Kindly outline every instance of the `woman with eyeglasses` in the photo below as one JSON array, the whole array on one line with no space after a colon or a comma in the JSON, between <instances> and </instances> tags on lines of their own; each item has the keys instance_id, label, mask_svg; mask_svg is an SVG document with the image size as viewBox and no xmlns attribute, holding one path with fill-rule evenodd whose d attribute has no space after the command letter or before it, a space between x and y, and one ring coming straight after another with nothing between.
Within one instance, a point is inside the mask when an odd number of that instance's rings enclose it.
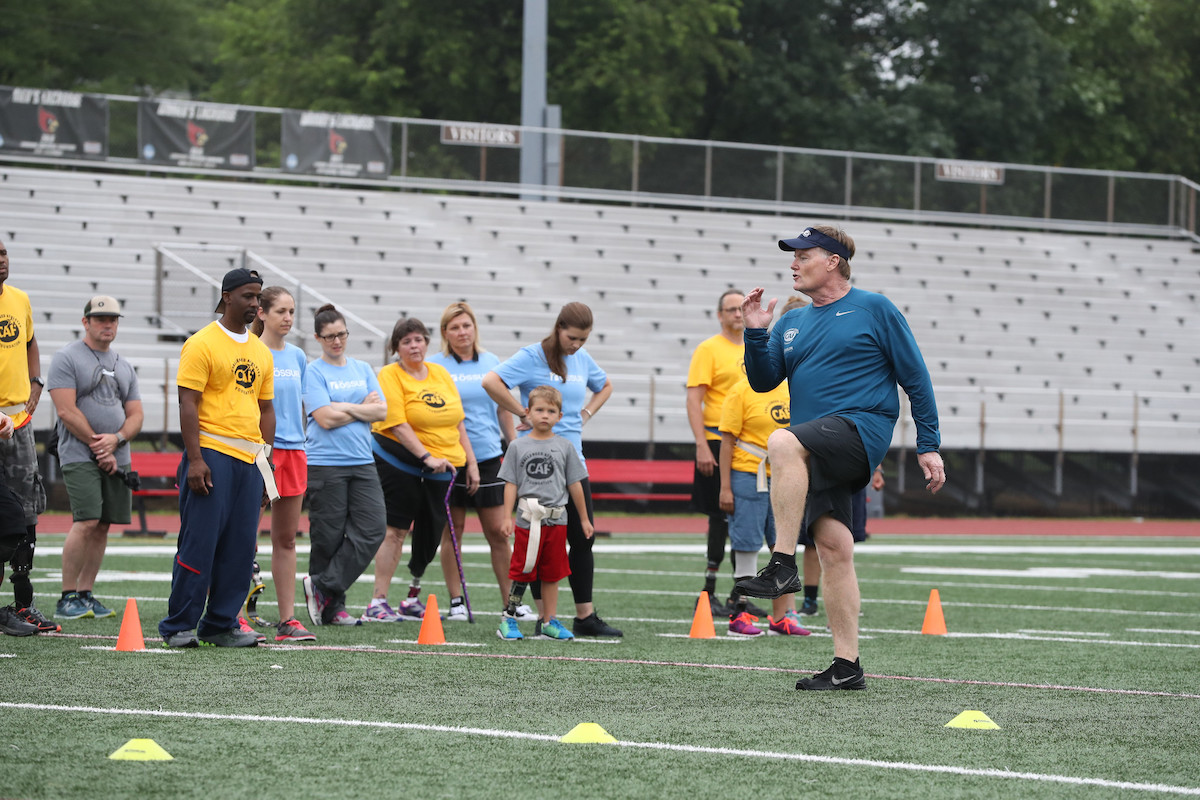
<instances>
[{"instance_id":1,"label":"woman with eyeglasses","mask_svg":"<svg viewBox=\"0 0 1200 800\"><path fill-rule=\"evenodd\" d=\"M483 388L482 378L501 364L498 357L481 347L475 312L466 302L455 302L446 307L441 318L441 352L428 357L428 361L443 366L454 380L463 404L467 434L478 462L480 481L477 491L469 491L466 473L461 471L455 476L450 503L451 522L460 548L467 509L475 509L490 550L491 564L499 587L502 609L507 605L511 581L508 576L511 546L504 533L504 522L511 510L504 508L504 481L498 477L504 445L516 438L512 414L500 409ZM447 620L468 620L450 530L448 526L442 535L441 560L450 600ZM532 621L538 617L530 607L523 604L518 607L517 619Z\"/></svg>"},{"instance_id":2,"label":"woman with eyeglasses","mask_svg":"<svg viewBox=\"0 0 1200 800\"><path fill-rule=\"evenodd\" d=\"M436 554L447 519L446 506L453 470L465 472L467 492L474 494L479 487L479 470L464 422L463 405L452 377L443 366L425 361L430 335L421 320L409 317L395 323L389 346L398 359L381 370L378 377L387 403L387 417L372 427L375 459L386 501L387 534L376 556L374 593L363 620L393 622L403 619L422 619L425 609L419 598L421 576ZM408 594L397 613L388 603L389 586L399 563L406 533L411 526L412 540L409 567L412 578Z\"/></svg>"},{"instance_id":3,"label":"woman with eyeglasses","mask_svg":"<svg viewBox=\"0 0 1200 800\"><path fill-rule=\"evenodd\" d=\"M553 428L554 432L572 442L582 461L582 428L608 400L614 388L605 372L583 347L592 331L593 317L590 307L580 302L571 302L562 307L551 332L542 342L524 347L483 378L483 387L499 406L522 419L519 431L528 431L530 427L527 420L529 391L539 385L549 385L559 390L562 396L562 418ZM619 637L624 633L605 622L595 611L592 599L594 568L591 539L585 536L581 521L585 513L591 522L593 515L590 482L584 477L582 484L586 508L580 509L572 503L568 505L567 535L569 547L570 584L576 607L572 630L576 636ZM520 402L512 396L511 388L519 388Z\"/></svg>"},{"instance_id":4,"label":"woman with eyeglasses","mask_svg":"<svg viewBox=\"0 0 1200 800\"><path fill-rule=\"evenodd\" d=\"M321 345L322 357L309 364L305 372L303 401L308 414L307 428L308 486L311 553L308 573L303 582L308 611L313 625L360 625L360 620L346 612L346 591L362 574L377 551L385 533L385 512L382 492L372 453L370 425L385 418L387 411L378 380L369 364L345 355L349 334L343 315L332 305L324 305L315 313L314 334Z\"/></svg>"}]
</instances>

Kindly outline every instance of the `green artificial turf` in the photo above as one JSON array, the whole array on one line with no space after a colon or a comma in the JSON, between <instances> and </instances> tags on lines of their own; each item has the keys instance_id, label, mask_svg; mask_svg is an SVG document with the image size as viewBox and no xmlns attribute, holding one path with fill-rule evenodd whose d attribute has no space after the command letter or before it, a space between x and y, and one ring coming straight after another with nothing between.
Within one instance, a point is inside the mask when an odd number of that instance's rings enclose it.
<instances>
[{"instance_id":1,"label":"green artificial turf","mask_svg":"<svg viewBox=\"0 0 1200 800\"><path fill-rule=\"evenodd\" d=\"M620 643L501 642L495 635L497 592L483 553L464 556L478 623L445 623L448 646L417 646L418 622L315 629L318 647L116 653L113 638L0 637L4 702L34 704L37 709L0 705L0 795L13 797L741 797L1124 797L1200 790L1195 721L1200 718L1200 588L1200 543L1195 540L874 536L856 555L864 602L862 660L869 682L865 692L801 693L793 689L797 677L827 667L833 653L822 613L810 620L814 636L727 641L718 619L718 641L687 639L703 568L702 537L623 535L600 543L692 545L694 553L597 553L597 610L627 634ZM96 594L119 612L136 596L147 646L157 651L156 623L165 614L168 581L109 579L102 574ZM1088 546L1088 553L893 553L890 545ZM168 575L172 557L132 555L137 542L114 539L104 571ZM133 738L151 738L175 758L165 762L113 761L108 756ZM58 556L38 556L34 573L39 606L49 612L57 595ZM919 634L931 588L939 590L950 637ZM584 721L598 724L623 744L569 744L555 741ZM116 637L120 619L65 622L64 633ZM1001 730L963 730L943 727L963 710L982 710ZM1052 777L1156 785L1162 789L1057 782ZM362 582L350 594L351 612L360 613L371 592ZM434 565L423 585L448 603ZM936 574L933 570L1018 570L1015 574ZM271 581L259 610L273 615ZM995 771L981 776L927 768ZM62 537L43 536L40 547L61 545ZM1091 570L1068 573L1024 572L1049 568ZM1104 550L1117 547L1145 548L1134 555ZM570 593L563 591L562 616L570 616ZM726 565L718 588L731 585Z\"/></svg>"}]
</instances>

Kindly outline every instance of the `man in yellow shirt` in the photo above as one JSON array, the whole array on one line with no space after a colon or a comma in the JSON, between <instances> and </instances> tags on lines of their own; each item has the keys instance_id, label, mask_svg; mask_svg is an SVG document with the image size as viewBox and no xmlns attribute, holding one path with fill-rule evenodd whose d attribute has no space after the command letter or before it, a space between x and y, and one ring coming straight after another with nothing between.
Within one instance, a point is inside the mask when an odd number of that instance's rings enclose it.
<instances>
[{"instance_id":1,"label":"man in yellow shirt","mask_svg":"<svg viewBox=\"0 0 1200 800\"><path fill-rule=\"evenodd\" d=\"M250 585L260 505L264 490L277 497L268 458L275 431L273 400L273 359L267 347L247 329L257 313L263 280L254 272L240 267L224 275L222 298L215 311L223 316L194 334L183 344L177 378L181 432L186 450L177 473L180 496L181 523L167 615L158 625L167 647L196 647L200 642L225 647L256 646L257 635L240 630L237 617Z\"/></svg>"},{"instance_id":2,"label":"man in yellow shirt","mask_svg":"<svg viewBox=\"0 0 1200 800\"><path fill-rule=\"evenodd\" d=\"M44 631L58 631L58 625L47 620L35 607L33 589L29 576L34 556L38 515L46 509L46 496L39 472L31 418L38 405L44 387L38 345L34 332L32 311L28 295L16 287L5 285L9 275L9 259L6 244L0 241L0 411L13 418L14 433L11 438L0 440L0 471L10 490L21 503L25 536L11 555L12 581L15 603L6 608L6 616L16 616Z\"/></svg>"},{"instance_id":3,"label":"man in yellow shirt","mask_svg":"<svg viewBox=\"0 0 1200 800\"><path fill-rule=\"evenodd\" d=\"M693 354L688 372L686 404L689 425L693 434L696 448L692 503L695 508L708 516L707 560L704 589L709 594L714 616L727 616L730 608L715 597L716 574L723 560L728 530L726 515L719 506L720 480L718 465L721 436L718 429L725 396L733 386L745 377L742 311L743 292L731 289L721 295L717 308L721 331L698 345Z\"/></svg>"}]
</instances>

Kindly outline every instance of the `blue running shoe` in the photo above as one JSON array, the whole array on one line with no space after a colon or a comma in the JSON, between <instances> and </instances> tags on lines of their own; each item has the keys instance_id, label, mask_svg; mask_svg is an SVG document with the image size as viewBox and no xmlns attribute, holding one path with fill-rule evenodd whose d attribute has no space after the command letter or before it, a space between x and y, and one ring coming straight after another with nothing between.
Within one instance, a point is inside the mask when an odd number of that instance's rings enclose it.
<instances>
[{"instance_id":1,"label":"blue running shoe","mask_svg":"<svg viewBox=\"0 0 1200 800\"><path fill-rule=\"evenodd\" d=\"M557 618L553 618L541 624L540 638L559 640L572 640L575 638L573 633L564 627Z\"/></svg>"},{"instance_id":2,"label":"blue running shoe","mask_svg":"<svg viewBox=\"0 0 1200 800\"><path fill-rule=\"evenodd\" d=\"M91 605L84 600L76 591L57 601L54 614L55 618L72 620L82 618L91 618L95 616Z\"/></svg>"},{"instance_id":3,"label":"blue running shoe","mask_svg":"<svg viewBox=\"0 0 1200 800\"><path fill-rule=\"evenodd\" d=\"M516 619L505 614L501 618L499 629L497 631L497 636L503 640L522 640L524 637L518 627Z\"/></svg>"}]
</instances>

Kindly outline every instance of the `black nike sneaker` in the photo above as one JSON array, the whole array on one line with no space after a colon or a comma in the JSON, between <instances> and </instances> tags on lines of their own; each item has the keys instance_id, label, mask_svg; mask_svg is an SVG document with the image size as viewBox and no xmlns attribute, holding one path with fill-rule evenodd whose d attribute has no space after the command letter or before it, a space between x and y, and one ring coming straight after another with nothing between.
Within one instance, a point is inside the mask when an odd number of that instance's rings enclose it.
<instances>
[{"instance_id":1,"label":"black nike sneaker","mask_svg":"<svg viewBox=\"0 0 1200 800\"><path fill-rule=\"evenodd\" d=\"M796 690L813 690L817 691L834 690L861 690L866 688L865 675L857 661L852 664L842 659L836 659L830 668L811 677L802 679L796 683Z\"/></svg>"},{"instance_id":2,"label":"black nike sneaker","mask_svg":"<svg viewBox=\"0 0 1200 800\"><path fill-rule=\"evenodd\" d=\"M801 592L803 588L799 577L797 568L793 566L789 567L779 562L770 561L755 577L739 580L735 585L738 592L751 597L773 599L790 593Z\"/></svg>"}]
</instances>

